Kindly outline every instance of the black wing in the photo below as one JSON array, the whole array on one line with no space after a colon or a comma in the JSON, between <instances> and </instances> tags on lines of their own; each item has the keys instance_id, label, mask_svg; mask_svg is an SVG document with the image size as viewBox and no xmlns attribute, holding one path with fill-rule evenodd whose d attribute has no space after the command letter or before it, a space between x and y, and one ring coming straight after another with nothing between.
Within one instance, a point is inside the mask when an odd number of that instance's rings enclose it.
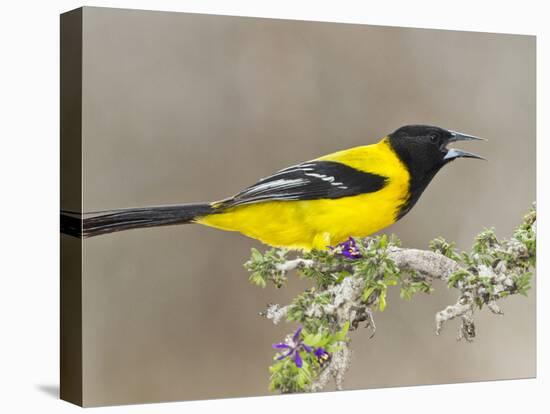
<instances>
[{"instance_id":1,"label":"black wing","mask_svg":"<svg viewBox=\"0 0 550 414\"><path fill-rule=\"evenodd\" d=\"M262 179L257 183L245 189L230 199L222 201L221 206L228 207L271 200L280 200L284 201L299 200L334 199L378 191L386 185L387 178L376 174L360 171L341 163L330 161L311 161L283 169L272 175Z\"/></svg>"}]
</instances>

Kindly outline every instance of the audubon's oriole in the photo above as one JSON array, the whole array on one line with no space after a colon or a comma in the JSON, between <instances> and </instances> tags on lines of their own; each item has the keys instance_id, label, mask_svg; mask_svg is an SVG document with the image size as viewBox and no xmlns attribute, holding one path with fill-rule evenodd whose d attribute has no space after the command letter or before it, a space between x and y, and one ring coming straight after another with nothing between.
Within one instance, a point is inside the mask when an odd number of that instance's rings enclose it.
<instances>
[{"instance_id":1,"label":"audubon's oriole","mask_svg":"<svg viewBox=\"0 0 550 414\"><path fill-rule=\"evenodd\" d=\"M61 232L78 237L88 237L130 229L190 223L197 223L229 231L236 231L272 246L303 249L323 249L341 242L351 236L367 236L392 224L408 213L437 172L445 165L457 158L483 158L475 154L452 148L446 148L448 144L457 141L480 140L476 137L428 125L408 125L398 129L375 144L343 150L283 169L261 180L231 197L216 202L122 209L83 214L62 212Z\"/></svg>"}]
</instances>

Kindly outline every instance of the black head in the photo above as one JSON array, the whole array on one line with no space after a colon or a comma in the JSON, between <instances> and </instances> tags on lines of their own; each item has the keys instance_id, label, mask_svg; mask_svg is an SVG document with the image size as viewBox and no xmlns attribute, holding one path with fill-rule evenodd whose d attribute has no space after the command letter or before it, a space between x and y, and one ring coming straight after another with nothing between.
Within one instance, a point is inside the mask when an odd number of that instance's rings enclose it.
<instances>
[{"instance_id":1,"label":"black head","mask_svg":"<svg viewBox=\"0 0 550 414\"><path fill-rule=\"evenodd\" d=\"M411 196L401 212L400 217L410 210L430 181L443 166L458 158L471 158L484 159L478 155L452 148L447 148L448 144L458 141L480 140L482 139L470 135L444 129L439 127L426 125L406 125L389 135L389 141L392 147L402 161L407 167L411 176L410 190Z\"/></svg>"}]
</instances>

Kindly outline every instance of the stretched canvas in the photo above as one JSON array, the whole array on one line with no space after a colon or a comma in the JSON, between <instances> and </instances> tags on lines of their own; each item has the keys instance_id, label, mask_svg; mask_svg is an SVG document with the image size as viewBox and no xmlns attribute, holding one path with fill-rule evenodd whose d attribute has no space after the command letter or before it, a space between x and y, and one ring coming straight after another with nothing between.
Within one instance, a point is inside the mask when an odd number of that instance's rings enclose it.
<instances>
[{"instance_id":1,"label":"stretched canvas","mask_svg":"<svg viewBox=\"0 0 550 414\"><path fill-rule=\"evenodd\" d=\"M215 398L527 378L535 377L535 40L533 36L88 7L63 13L61 20L61 398L84 407ZM442 156L434 174L426 167L432 150Z\"/></svg>"}]
</instances>

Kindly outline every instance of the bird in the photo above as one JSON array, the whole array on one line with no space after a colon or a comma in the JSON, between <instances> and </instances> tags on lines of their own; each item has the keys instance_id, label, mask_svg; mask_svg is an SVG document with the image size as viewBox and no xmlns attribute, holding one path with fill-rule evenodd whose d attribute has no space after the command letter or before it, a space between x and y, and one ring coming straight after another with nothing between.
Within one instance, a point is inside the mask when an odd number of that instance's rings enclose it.
<instances>
[{"instance_id":1,"label":"bird","mask_svg":"<svg viewBox=\"0 0 550 414\"><path fill-rule=\"evenodd\" d=\"M279 170L230 197L215 202L165 205L81 213L61 210L61 232L74 237L85 238L131 229L194 223L227 231L237 232L270 246L307 251L314 249L325 250L352 237L367 237L397 222L411 210L434 177L441 168L459 158L486 159L478 155L447 146L458 141L485 140L475 136L435 126L418 124L402 126L373 144L359 146L335 152Z\"/></svg>"}]
</instances>

